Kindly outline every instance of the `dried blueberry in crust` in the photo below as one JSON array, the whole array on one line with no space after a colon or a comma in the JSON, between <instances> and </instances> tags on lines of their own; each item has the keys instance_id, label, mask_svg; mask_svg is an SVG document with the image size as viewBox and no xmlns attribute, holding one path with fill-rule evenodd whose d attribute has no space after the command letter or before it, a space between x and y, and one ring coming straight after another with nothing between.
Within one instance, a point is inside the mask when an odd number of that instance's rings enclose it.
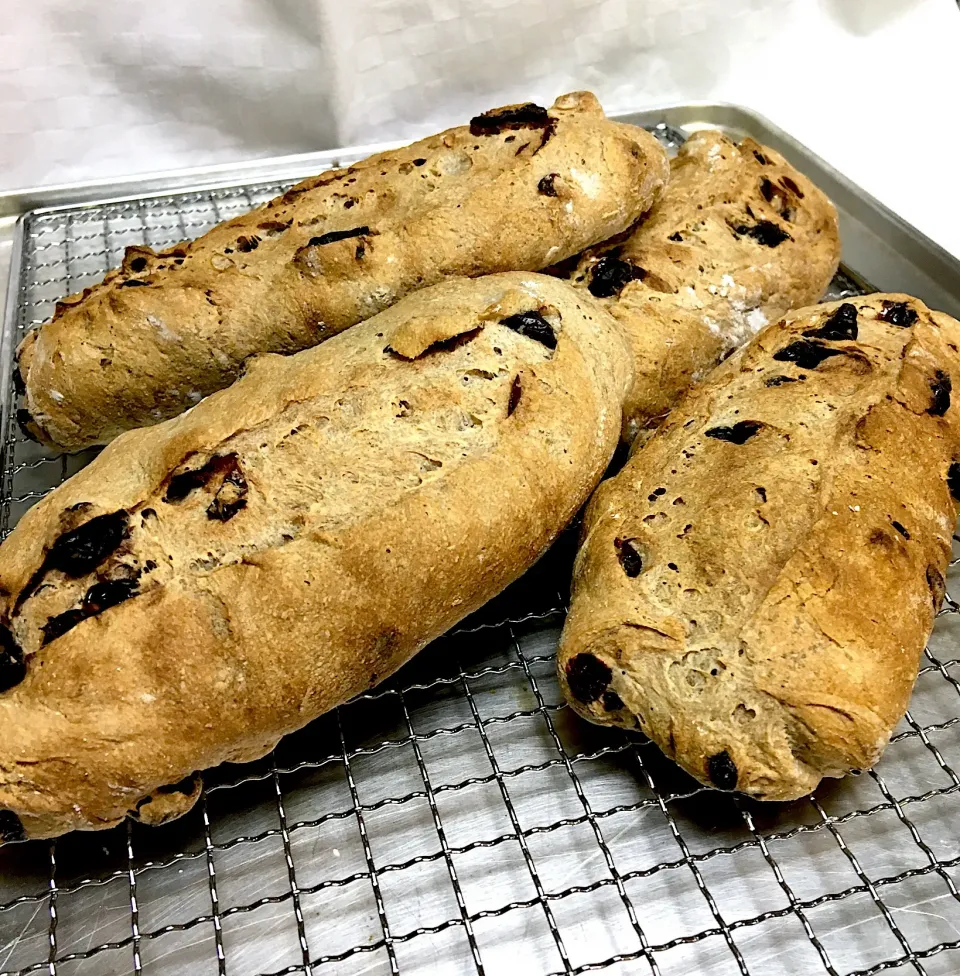
<instances>
[{"instance_id":1,"label":"dried blueberry in crust","mask_svg":"<svg viewBox=\"0 0 960 976\"><path fill-rule=\"evenodd\" d=\"M708 758L707 763L707 770L710 781L718 789L726 791L732 791L736 789L738 778L738 770L728 751L724 750Z\"/></svg>"},{"instance_id":2,"label":"dried blueberry in crust","mask_svg":"<svg viewBox=\"0 0 960 976\"><path fill-rule=\"evenodd\" d=\"M772 356L774 360L785 362L794 362L802 369L814 370L827 359L834 356L844 355L842 350L832 349L818 342L806 340L797 340L779 351Z\"/></svg>"},{"instance_id":3,"label":"dried blueberry in crust","mask_svg":"<svg viewBox=\"0 0 960 976\"><path fill-rule=\"evenodd\" d=\"M369 226L365 225L346 230L331 231L312 238L308 242L308 246L323 246L341 240L368 235L371 232Z\"/></svg>"},{"instance_id":4,"label":"dried blueberry in crust","mask_svg":"<svg viewBox=\"0 0 960 976\"><path fill-rule=\"evenodd\" d=\"M600 258L594 266L591 273L591 278L588 289L594 297L603 298L612 297L619 294L628 283L634 280L642 280L646 275L646 271L634 265L629 261L621 259L614 254L609 254Z\"/></svg>"},{"instance_id":5,"label":"dried blueberry in crust","mask_svg":"<svg viewBox=\"0 0 960 976\"><path fill-rule=\"evenodd\" d=\"M470 133L475 136L499 134L503 131L523 128L542 129L555 124L546 109L533 103L525 103L520 105L495 109L474 117L470 121Z\"/></svg>"},{"instance_id":6,"label":"dried blueberry in crust","mask_svg":"<svg viewBox=\"0 0 960 976\"><path fill-rule=\"evenodd\" d=\"M747 420L738 422L732 426L718 426L705 431L705 436L715 439L726 441L740 446L758 433L765 426L760 421Z\"/></svg>"},{"instance_id":7,"label":"dried blueberry in crust","mask_svg":"<svg viewBox=\"0 0 960 976\"><path fill-rule=\"evenodd\" d=\"M88 616L96 615L136 595L138 588L138 579L118 579L97 583L88 590L82 601L82 608Z\"/></svg>"},{"instance_id":8,"label":"dried blueberry in crust","mask_svg":"<svg viewBox=\"0 0 960 976\"><path fill-rule=\"evenodd\" d=\"M540 179L538 183L538 192L543 195L551 197L557 197L558 195L555 185L555 179L560 175L557 173L550 173Z\"/></svg>"},{"instance_id":9,"label":"dried blueberry in crust","mask_svg":"<svg viewBox=\"0 0 960 976\"><path fill-rule=\"evenodd\" d=\"M829 341L857 340L858 336L857 318L858 314L856 307L849 303L843 303L821 328L808 330L802 334L807 337L817 338Z\"/></svg>"},{"instance_id":10,"label":"dried blueberry in crust","mask_svg":"<svg viewBox=\"0 0 960 976\"><path fill-rule=\"evenodd\" d=\"M598 700L607 688L612 677L611 669L593 655L588 653L579 653L566 663L565 671L571 694L581 703L590 704Z\"/></svg>"},{"instance_id":11,"label":"dried blueberry in crust","mask_svg":"<svg viewBox=\"0 0 960 976\"><path fill-rule=\"evenodd\" d=\"M547 322L539 311L533 310L525 312L518 313L501 320L500 324L523 336L527 337L541 343L551 350L555 349L557 345L557 337L552 326Z\"/></svg>"},{"instance_id":12,"label":"dried blueberry in crust","mask_svg":"<svg viewBox=\"0 0 960 976\"><path fill-rule=\"evenodd\" d=\"M791 236L777 224L771 221L762 220L751 226L740 224L733 229L737 235L750 237L762 245L773 249L787 240L792 240Z\"/></svg>"},{"instance_id":13,"label":"dried blueberry in crust","mask_svg":"<svg viewBox=\"0 0 960 976\"><path fill-rule=\"evenodd\" d=\"M46 568L60 570L70 577L77 578L93 571L112 553L116 550L127 535L127 511L120 511L95 517L77 528L60 536L50 548L45 561Z\"/></svg>"},{"instance_id":14,"label":"dried blueberry in crust","mask_svg":"<svg viewBox=\"0 0 960 976\"><path fill-rule=\"evenodd\" d=\"M57 639L75 627L89 616L82 608L72 608L58 615L49 618L45 624L40 627L43 634L42 645L44 646Z\"/></svg>"}]
</instances>

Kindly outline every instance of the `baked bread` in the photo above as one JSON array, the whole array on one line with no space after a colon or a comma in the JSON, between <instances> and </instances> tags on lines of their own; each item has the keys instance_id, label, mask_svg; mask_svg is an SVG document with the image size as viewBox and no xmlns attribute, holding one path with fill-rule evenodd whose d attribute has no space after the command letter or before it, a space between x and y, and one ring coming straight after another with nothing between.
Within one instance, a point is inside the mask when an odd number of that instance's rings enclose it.
<instances>
[{"instance_id":1,"label":"baked bread","mask_svg":"<svg viewBox=\"0 0 960 976\"><path fill-rule=\"evenodd\" d=\"M904 295L878 295L796 311L769 328L693 390L617 476L600 486L586 513L583 544L576 561L572 606L561 639L558 673L569 702L590 721L642 730L697 780L766 799L791 800L812 791L820 780L874 765L907 705L923 648L941 603L957 512L951 492L960 496L960 409L951 399L952 377L960 377L960 323Z\"/></svg>"},{"instance_id":2,"label":"baked bread","mask_svg":"<svg viewBox=\"0 0 960 976\"><path fill-rule=\"evenodd\" d=\"M24 338L17 355L25 394L20 425L40 441L70 451L105 443L122 431L167 419L235 380L248 356L265 352L292 352L311 346L379 312L410 291L449 276L542 268L627 228L656 201L670 172L664 151L647 131L607 120L593 94L582 92L561 96L549 110L530 104L493 110L465 125L302 182L265 206L216 227L202 237L157 254L145 247L128 248L121 267L95 286L61 301L52 320Z\"/></svg>"},{"instance_id":3,"label":"baked bread","mask_svg":"<svg viewBox=\"0 0 960 976\"><path fill-rule=\"evenodd\" d=\"M281 736L386 677L432 639L487 601L534 562L586 499L616 448L629 361L622 333L606 313L555 278L512 272L484 278L451 280L412 295L367 322L313 349L289 357L261 356L237 383L164 424L127 433L27 513L0 548L0 679L0 824L33 838L111 826L129 813L151 823L186 812L199 790L193 771L225 761L249 761L268 752Z\"/></svg>"},{"instance_id":4,"label":"baked bread","mask_svg":"<svg viewBox=\"0 0 960 976\"><path fill-rule=\"evenodd\" d=\"M639 431L654 429L682 395L724 357L786 311L819 301L837 269L840 251L836 210L824 194L775 151L748 138L738 145L718 131L705 130L692 135L672 161L670 184L648 218L626 237L610 241L585 253L577 263L559 272L596 296L626 328L635 358L635 382L624 406L624 439L631 442Z\"/></svg>"}]
</instances>

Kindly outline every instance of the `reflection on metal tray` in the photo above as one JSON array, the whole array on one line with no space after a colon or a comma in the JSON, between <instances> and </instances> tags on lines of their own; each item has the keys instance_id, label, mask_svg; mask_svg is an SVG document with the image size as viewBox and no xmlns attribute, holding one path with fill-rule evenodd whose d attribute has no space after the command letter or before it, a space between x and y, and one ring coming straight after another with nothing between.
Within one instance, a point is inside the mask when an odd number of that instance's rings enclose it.
<instances>
[{"instance_id":1,"label":"reflection on metal tray","mask_svg":"<svg viewBox=\"0 0 960 976\"><path fill-rule=\"evenodd\" d=\"M212 770L196 810L179 822L153 829L130 823L108 832L6 846L0 852L0 972L99 976L209 974L644 973L662 976L944 974L960 972L960 832L960 776L960 608L949 596L926 655L909 712L877 771L827 785L798 803L765 805L700 788L640 736L584 724L564 706L554 675L554 652L563 617L574 536L568 531L543 561L497 600L419 656L391 680L289 737L264 761ZM256 181L189 191L176 179L114 188L114 202L95 202L83 187L21 218L2 351L3 459L0 530L7 532L29 505L89 459L54 455L20 438L11 419L11 352L22 331L49 317L56 299L98 279L131 242L163 246L191 236L280 192L297 169L286 162L283 174L258 163ZM714 124L773 143L836 198L842 212L847 269L834 280L830 297L857 295L871 286L910 290L934 305L960 312L960 267L763 120L731 107L694 106L635 115L674 146L697 125ZM310 157L313 170L359 152Z\"/></svg>"}]
</instances>

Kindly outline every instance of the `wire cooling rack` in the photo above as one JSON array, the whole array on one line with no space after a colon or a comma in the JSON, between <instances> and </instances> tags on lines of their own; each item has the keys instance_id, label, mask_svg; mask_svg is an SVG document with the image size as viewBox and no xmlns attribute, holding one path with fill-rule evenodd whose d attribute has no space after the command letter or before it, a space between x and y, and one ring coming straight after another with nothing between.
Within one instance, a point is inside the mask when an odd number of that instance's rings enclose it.
<instances>
[{"instance_id":1,"label":"wire cooling rack","mask_svg":"<svg viewBox=\"0 0 960 976\"><path fill-rule=\"evenodd\" d=\"M132 823L107 831L0 848L0 973L75 976L261 974L539 974L582 973L734 976L921 974L943 976L960 972L960 833L957 828L960 750L960 607L948 596L925 657L911 707L877 770L826 785L805 801L766 805L701 788L639 735L584 724L565 706L554 676L555 649L565 610L574 534L568 533L525 578L382 685L287 738L260 763L222 766L206 775L200 803L185 819L155 829ZM99 278L133 242L165 247L282 192L285 185L257 185L29 214L25 219L17 324L20 332L50 317L55 300ZM10 424L4 434L0 530L6 533L28 506L90 459L55 455L21 438ZM832 298L861 293L853 273L835 279ZM659 135L675 145L679 137L660 126Z\"/></svg>"}]
</instances>

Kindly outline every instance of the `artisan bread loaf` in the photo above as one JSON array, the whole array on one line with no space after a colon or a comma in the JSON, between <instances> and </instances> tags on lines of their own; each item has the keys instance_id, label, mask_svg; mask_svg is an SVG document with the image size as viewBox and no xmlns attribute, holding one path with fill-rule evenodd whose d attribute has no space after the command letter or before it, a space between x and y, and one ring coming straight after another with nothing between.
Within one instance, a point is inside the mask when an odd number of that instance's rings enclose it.
<instances>
[{"instance_id":1,"label":"artisan bread loaf","mask_svg":"<svg viewBox=\"0 0 960 976\"><path fill-rule=\"evenodd\" d=\"M690 394L617 476L601 485L589 505L559 657L560 681L574 709L593 722L641 729L700 782L773 800L789 800L810 792L821 779L874 765L905 710L923 649L941 603L956 517L954 493L960 495L960 414L952 396L952 378L960 376L960 323L904 295L877 295L795 311L763 332Z\"/></svg>"},{"instance_id":2,"label":"artisan bread loaf","mask_svg":"<svg viewBox=\"0 0 960 976\"><path fill-rule=\"evenodd\" d=\"M112 825L129 813L154 823L187 810L198 794L195 771L224 761L248 761L269 751L281 736L385 678L423 646L496 594L534 562L588 497L616 448L629 361L622 333L608 314L555 278L511 272L491 277L451 280L407 297L387 311L317 347L289 357L261 356L240 380L172 421L119 436L97 459L29 510L0 548L0 805L5 821L32 838Z\"/></svg>"},{"instance_id":3,"label":"artisan bread loaf","mask_svg":"<svg viewBox=\"0 0 960 976\"><path fill-rule=\"evenodd\" d=\"M840 250L836 210L824 194L775 151L748 138L738 145L718 131L706 130L691 135L672 162L670 184L648 218L627 236L606 243L585 253L577 264L561 272L599 299L625 327L633 348L636 380L624 406L624 439L631 442L639 431L654 429L682 395L723 358L784 312L819 301L837 268Z\"/></svg>"},{"instance_id":4,"label":"artisan bread loaf","mask_svg":"<svg viewBox=\"0 0 960 976\"><path fill-rule=\"evenodd\" d=\"M45 443L71 451L107 442L122 431L167 419L235 380L246 358L262 352L291 352L309 347L381 311L408 292L450 276L542 268L627 228L657 199L669 173L666 155L654 138L642 129L609 121L591 93L575 93L560 97L549 110L530 104L494 110L463 126L303 182L261 208L218 226L200 238L159 253L140 247L129 248L122 264L99 284L59 303L53 319L25 337L17 354L25 397L20 419L25 430Z\"/></svg>"}]
</instances>

